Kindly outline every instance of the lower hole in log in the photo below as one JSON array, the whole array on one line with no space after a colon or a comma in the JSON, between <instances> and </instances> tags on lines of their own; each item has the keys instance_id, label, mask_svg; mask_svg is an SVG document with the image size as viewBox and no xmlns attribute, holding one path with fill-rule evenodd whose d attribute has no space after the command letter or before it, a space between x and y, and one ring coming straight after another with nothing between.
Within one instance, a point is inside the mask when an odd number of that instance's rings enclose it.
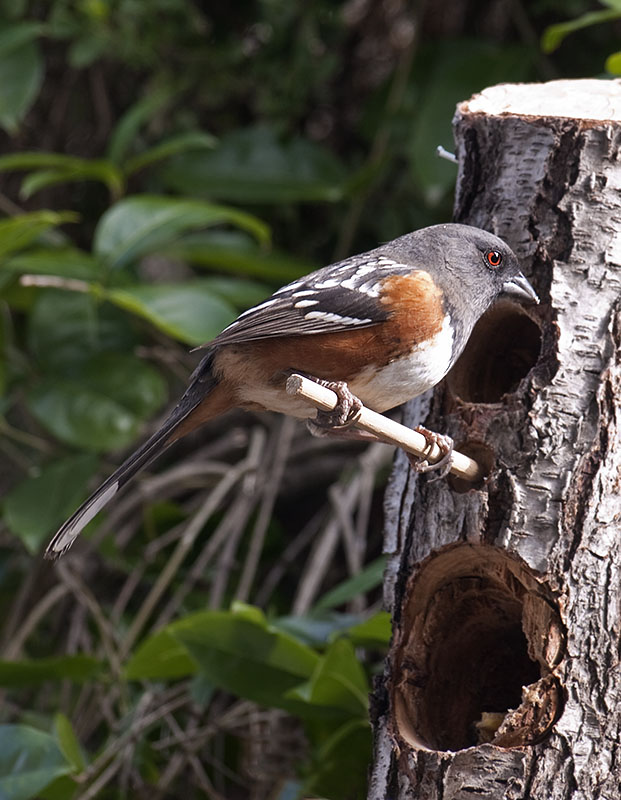
<instances>
[{"instance_id":1,"label":"lower hole in log","mask_svg":"<svg viewBox=\"0 0 621 800\"><path fill-rule=\"evenodd\" d=\"M563 626L549 591L521 561L492 546L462 544L449 546L425 561L411 583L393 653L392 704L396 734L412 747L441 750L457 750L489 742L504 747L531 745L548 735L563 706L560 685L552 672L562 656L564 645Z\"/></svg>"},{"instance_id":2,"label":"lower hole in log","mask_svg":"<svg viewBox=\"0 0 621 800\"><path fill-rule=\"evenodd\" d=\"M542 330L524 308L508 300L502 300L494 305L478 322L461 357L447 377L447 385L451 394L465 402L476 403L494 403L500 401L503 396L516 390L520 382L537 362L541 351Z\"/></svg>"}]
</instances>

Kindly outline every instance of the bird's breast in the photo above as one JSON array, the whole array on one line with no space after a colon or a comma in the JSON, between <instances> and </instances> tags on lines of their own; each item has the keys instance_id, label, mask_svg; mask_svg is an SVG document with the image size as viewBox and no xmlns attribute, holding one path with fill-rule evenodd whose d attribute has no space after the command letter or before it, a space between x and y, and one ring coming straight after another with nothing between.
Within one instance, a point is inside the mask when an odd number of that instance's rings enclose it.
<instances>
[{"instance_id":1,"label":"bird's breast","mask_svg":"<svg viewBox=\"0 0 621 800\"><path fill-rule=\"evenodd\" d=\"M352 392L361 399L364 404L375 411L382 412L406 402L432 388L444 378L453 364L454 338L453 329L447 316L439 331L425 342L414 345L409 351L403 353L384 365L369 364L354 378L349 380L349 386Z\"/></svg>"}]
</instances>

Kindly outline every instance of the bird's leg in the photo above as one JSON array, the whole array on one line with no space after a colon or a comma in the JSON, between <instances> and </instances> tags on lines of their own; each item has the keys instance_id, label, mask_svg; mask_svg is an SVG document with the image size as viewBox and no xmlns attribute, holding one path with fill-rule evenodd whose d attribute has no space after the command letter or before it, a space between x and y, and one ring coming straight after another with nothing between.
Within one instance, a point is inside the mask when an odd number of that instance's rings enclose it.
<instances>
[{"instance_id":1,"label":"bird's leg","mask_svg":"<svg viewBox=\"0 0 621 800\"><path fill-rule=\"evenodd\" d=\"M427 473L433 471L438 471L438 475L430 480L433 481L446 477L449 473L452 465L452 457L454 446L453 440L448 436L436 433L420 425L413 430L424 436L429 446L437 445L442 452L442 456L438 462L430 464L427 459L418 457L411 454L406 454L413 470L419 473Z\"/></svg>"},{"instance_id":2,"label":"bird's leg","mask_svg":"<svg viewBox=\"0 0 621 800\"><path fill-rule=\"evenodd\" d=\"M330 381L322 379L312 378L318 384L333 391L337 395L338 403L332 411L317 411L316 417L312 421L313 425L320 429L325 429L329 431L336 431L348 429L358 420L363 403L350 390L345 381Z\"/></svg>"}]
</instances>

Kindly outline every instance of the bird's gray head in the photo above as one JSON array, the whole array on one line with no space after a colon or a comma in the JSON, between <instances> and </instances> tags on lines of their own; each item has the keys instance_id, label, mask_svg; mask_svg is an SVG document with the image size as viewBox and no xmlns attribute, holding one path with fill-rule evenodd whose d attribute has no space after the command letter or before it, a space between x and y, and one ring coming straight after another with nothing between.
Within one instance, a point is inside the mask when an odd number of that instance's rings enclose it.
<instances>
[{"instance_id":1,"label":"bird's gray head","mask_svg":"<svg viewBox=\"0 0 621 800\"><path fill-rule=\"evenodd\" d=\"M539 303L538 298L533 288L521 272L517 258L509 246L500 238L484 230L466 225L452 223L432 226L401 237L389 245L391 257L400 259L402 263L414 263L429 272L443 291L447 304L459 309L461 318L473 325L500 294L510 294Z\"/></svg>"}]
</instances>

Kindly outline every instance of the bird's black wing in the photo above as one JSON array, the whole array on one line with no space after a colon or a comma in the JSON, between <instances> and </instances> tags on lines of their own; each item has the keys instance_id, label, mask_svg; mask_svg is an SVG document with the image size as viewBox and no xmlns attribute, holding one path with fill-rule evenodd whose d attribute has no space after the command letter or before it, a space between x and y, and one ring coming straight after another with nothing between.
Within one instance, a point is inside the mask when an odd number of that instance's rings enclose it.
<instances>
[{"instance_id":1,"label":"bird's black wing","mask_svg":"<svg viewBox=\"0 0 621 800\"><path fill-rule=\"evenodd\" d=\"M209 344L220 345L284 336L295 336L347 330L375 325L385 320L389 313L380 300L382 280L392 275L408 274L415 270L412 266L399 263L384 255L371 252L350 258L314 272L280 289L264 302L244 312Z\"/></svg>"}]
</instances>

